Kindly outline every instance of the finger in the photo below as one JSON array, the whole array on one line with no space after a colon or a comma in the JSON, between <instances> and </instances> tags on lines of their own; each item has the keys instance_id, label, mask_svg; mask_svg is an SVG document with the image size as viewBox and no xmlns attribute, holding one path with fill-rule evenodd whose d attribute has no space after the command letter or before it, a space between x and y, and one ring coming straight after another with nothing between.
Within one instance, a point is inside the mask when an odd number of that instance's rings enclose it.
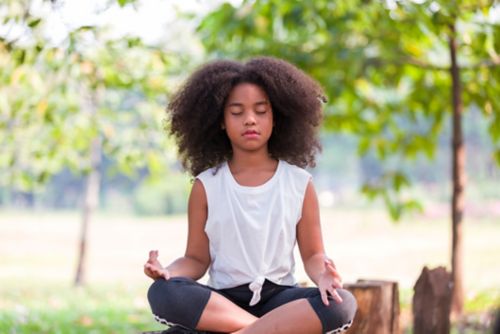
<instances>
[{"instance_id":1,"label":"finger","mask_svg":"<svg viewBox=\"0 0 500 334\"><path fill-rule=\"evenodd\" d=\"M146 271L152 275L154 275L156 273L154 269L154 266L153 266L148 263L144 265L144 267L145 273Z\"/></svg>"},{"instance_id":2,"label":"finger","mask_svg":"<svg viewBox=\"0 0 500 334\"><path fill-rule=\"evenodd\" d=\"M161 269L155 266L151 266L151 270L157 275L162 276L162 274L163 274Z\"/></svg>"},{"instance_id":3,"label":"finger","mask_svg":"<svg viewBox=\"0 0 500 334\"><path fill-rule=\"evenodd\" d=\"M336 269L336 267L332 260L327 258L324 259L324 264L326 268L329 268Z\"/></svg>"},{"instance_id":4,"label":"finger","mask_svg":"<svg viewBox=\"0 0 500 334\"><path fill-rule=\"evenodd\" d=\"M156 250L151 250L149 253L149 260L152 261L156 260L158 256L158 251Z\"/></svg>"},{"instance_id":5,"label":"finger","mask_svg":"<svg viewBox=\"0 0 500 334\"><path fill-rule=\"evenodd\" d=\"M334 280L333 286L336 288L343 288L343 283L341 278L339 276L338 278Z\"/></svg>"},{"instance_id":6,"label":"finger","mask_svg":"<svg viewBox=\"0 0 500 334\"><path fill-rule=\"evenodd\" d=\"M150 263L146 263L145 266L146 267L150 270L155 271L157 270L157 266L154 266L156 265Z\"/></svg>"},{"instance_id":7,"label":"finger","mask_svg":"<svg viewBox=\"0 0 500 334\"><path fill-rule=\"evenodd\" d=\"M155 278L156 276L150 269L146 264L144 267L144 272L147 276L151 278Z\"/></svg>"},{"instance_id":8,"label":"finger","mask_svg":"<svg viewBox=\"0 0 500 334\"><path fill-rule=\"evenodd\" d=\"M342 282L342 279L338 271L334 268L330 266L326 266L326 273L332 276L335 281Z\"/></svg>"},{"instance_id":9,"label":"finger","mask_svg":"<svg viewBox=\"0 0 500 334\"><path fill-rule=\"evenodd\" d=\"M335 278L336 283L336 287L342 287L342 279L339 273L336 268L328 264L328 265L325 266L327 271L332 274Z\"/></svg>"},{"instance_id":10,"label":"finger","mask_svg":"<svg viewBox=\"0 0 500 334\"><path fill-rule=\"evenodd\" d=\"M329 264L330 265L334 268L336 268L335 264L334 264L333 260L327 257L325 257L324 260L325 264Z\"/></svg>"},{"instance_id":11,"label":"finger","mask_svg":"<svg viewBox=\"0 0 500 334\"><path fill-rule=\"evenodd\" d=\"M327 296L327 292L324 289L320 288L319 289L321 297L322 300L324 305L328 306L329 305L329 301Z\"/></svg>"},{"instance_id":12,"label":"finger","mask_svg":"<svg viewBox=\"0 0 500 334\"><path fill-rule=\"evenodd\" d=\"M164 276L165 280L169 280L170 278L170 274L168 270L166 269L164 269L163 272L163 278Z\"/></svg>"},{"instance_id":13,"label":"finger","mask_svg":"<svg viewBox=\"0 0 500 334\"><path fill-rule=\"evenodd\" d=\"M338 272L334 266L328 263L325 263L325 266L326 270L327 270L332 273L336 275L338 275Z\"/></svg>"},{"instance_id":14,"label":"finger","mask_svg":"<svg viewBox=\"0 0 500 334\"><path fill-rule=\"evenodd\" d=\"M342 303L342 301L343 301L341 297L338 293L336 289L334 289L333 292L330 292L331 295L334 300L338 303Z\"/></svg>"}]
</instances>

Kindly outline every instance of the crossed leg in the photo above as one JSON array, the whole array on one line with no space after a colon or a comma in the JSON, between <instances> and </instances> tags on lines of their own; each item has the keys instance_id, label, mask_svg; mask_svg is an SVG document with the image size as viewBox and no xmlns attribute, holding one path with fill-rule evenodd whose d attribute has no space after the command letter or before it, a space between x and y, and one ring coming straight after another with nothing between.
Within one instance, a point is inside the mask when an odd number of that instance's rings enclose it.
<instances>
[{"instance_id":1,"label":"crossed leg","mask_svg":"<svg viewBox=\"0 0 500 334\"><path fill-rule=\"evenodd\" d=\"M174 323L190 328L206 331L239 334L266 333L274 334L285 333L304 333L317 334L327 331L334 333L341 333L343 328L348 327L354 315L356 305L354 297L344 290L338 290L345 301L341 304L332 304L329 308L323 305L316 289L287 289L272 297L263 307L260 314L254 315L234 303L223 295L204 286L190 279L178 277L167 280L157 280L151 287L148 293L148 297L153 311L159 321L170 324Z\"/></svg>"},{"instance_id":2,"label":"crossed leg","mask_svg":"<svg viewBox=\"0 0 500 334\"><path fill-rule=\"evenodd\" d=\"M272 334L286 333L291 334L297 333L298 334L309 333L313 334L322 333L322 324L310 304L306 299L301 299L295 300L281 306L258 318L249 313L216 292L212 292L208 302L201 316L196 329L200 330L239 334L265 333Z\"/></svg>"}]
</instances>

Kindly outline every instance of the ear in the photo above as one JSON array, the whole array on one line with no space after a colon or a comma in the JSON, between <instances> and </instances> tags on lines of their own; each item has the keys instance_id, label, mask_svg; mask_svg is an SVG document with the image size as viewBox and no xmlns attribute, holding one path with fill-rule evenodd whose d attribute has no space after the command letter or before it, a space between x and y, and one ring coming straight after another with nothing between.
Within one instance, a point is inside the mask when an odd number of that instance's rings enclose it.
<instances>
[{"instance_id":1,"label":"ear","mask_svg":"<svg viewBox=\"0 0 500 334\"><path fill-rule=\"evenodd\" d=\"M226 129L225 125L222 121L221 125L221 129L224 130Z\"/></svg>"}]
</instances>

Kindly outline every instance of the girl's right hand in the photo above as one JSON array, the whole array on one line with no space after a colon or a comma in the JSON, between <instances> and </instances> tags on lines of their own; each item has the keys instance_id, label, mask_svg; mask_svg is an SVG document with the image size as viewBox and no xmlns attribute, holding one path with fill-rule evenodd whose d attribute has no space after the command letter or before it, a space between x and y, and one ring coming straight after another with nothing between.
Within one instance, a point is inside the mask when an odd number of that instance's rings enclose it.
<instances>
[{"instance_id":1,"label":"girl's right hand","mask_svg":"<svg viewBox=\"0 0 500 334\"><path fill-rule=\"evenodd\" d=\"M149 277L153 279L158 279L162 278L166 280L170 279L170 274L166 268L164 268L158 260L158 251L156 250L151 250L149 253L149 258L145 265L144 266L144 273Z\"/></svg>"}]
</instances>

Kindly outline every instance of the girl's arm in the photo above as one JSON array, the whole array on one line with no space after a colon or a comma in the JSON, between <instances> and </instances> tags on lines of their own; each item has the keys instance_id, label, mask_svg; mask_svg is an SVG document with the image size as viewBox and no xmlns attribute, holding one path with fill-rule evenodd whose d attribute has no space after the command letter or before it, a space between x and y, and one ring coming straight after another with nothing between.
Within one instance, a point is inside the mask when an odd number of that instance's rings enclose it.
<instances>
[{"instance_id":1,"label":"girl's arm","mask_svg":"<svg viewBox=\"0 0 500 334\"><path fill-rule=\"evenodd\" d=\"M176 260L166 268L170 274L170 277L180 276L193 278L195 280L201 278L205 273L210 263L209 246L208 238L204 230L207 217L208 208L206 194L202 182L196 178L192 188L188 203L188 237L186 250L184 256Z\"/></svg>"},{"instance_id":2,"label":"girl's arm","mask_svg":"<svg viewBox=\"0 0 500 334\"><path fill-rule=\"evenodd\" d=\"M157 270L157 275L166 279L178 276L188 277L197 280L204 275L210 263L209 248L208 238L204 230L207 217L207 200L204 188L200 180L196 179L192 188L188 203L188 237L186 250L184 256L176 260L166 267L166 271L162 270ZM147 273L150 277L155 278Z\"/></svg>"},{"instance_id":3,"label":"girl's arm","mask_svg":"<svg viewBox=\"0 0 500 334\"><path fill-rule=\"evenodd\" d=\"M343 301L334 289L343 287L341 278L332 261L326 257L322 237L320 222L319 206L317 196L312 182L309 182L304 197L302 212L302 216L297 225L297 240L304 267L306 272L311 279L318 287L325 305L329 304L327 294L329 294L338 302Z\"/></svg>"}]
</instances>

